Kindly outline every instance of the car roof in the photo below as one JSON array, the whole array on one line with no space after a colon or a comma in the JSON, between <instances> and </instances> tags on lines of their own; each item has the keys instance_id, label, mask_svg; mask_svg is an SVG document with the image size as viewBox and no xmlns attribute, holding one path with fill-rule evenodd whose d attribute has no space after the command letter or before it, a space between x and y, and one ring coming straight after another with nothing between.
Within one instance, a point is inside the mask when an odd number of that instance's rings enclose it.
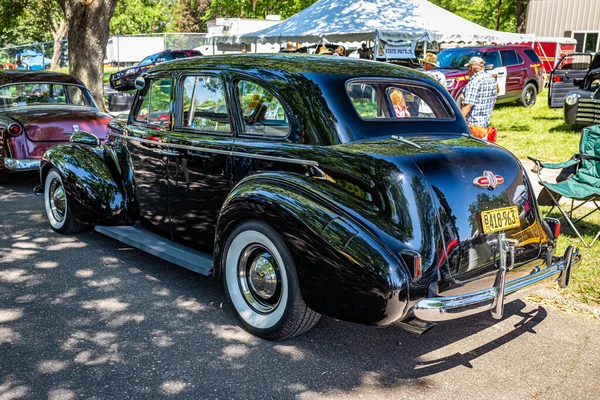
<instances>
[{"instance_id":1,"label":"car roof","mask_svg":"<svg viewBox=\"0 0 600 400\"><path fill-rule=\"evenodd\" d=\"M73 84L83 86L83 83L71 75L57 72L41 71L21 71L18 70L14 71L0 71L0 85L3 85L15 83L44 82L51 82Z\"/></svg>"},{"instance_id":2,"label":"car roof","mask_svg":"<svg viewBox=\"0 0 600 400\"><path fill-rule=\"evenodd\" d=\"M521 45L516 45L510 44L512 45L494 45L476 46L460 47L443 49L442 51L449 50L447 51L456 50L466 50L475 51L492 50L496 49L499 50L522 49L524 50L529 49L533 50L531 46Z\"/></svg>"},{"instance_id":3,"label":"car roof","mask_svg":"<svg viewBox=\"0 0 600 400\"><path fill-rule=\"evenodd\" d=\"M157 72L184 69L232 69L242 71L253 71L259 75L261 71L279 72L304 76L317 75L325 75L335 77L345 76L362 77L373 76L425 80L426 76L412 69L387 63L343 57L277 53L275 54L246 54L226 55L204 56L200 58L187 58L168 61L152 68L149 72L151 74Z\"/></svg>"}]
</instances>

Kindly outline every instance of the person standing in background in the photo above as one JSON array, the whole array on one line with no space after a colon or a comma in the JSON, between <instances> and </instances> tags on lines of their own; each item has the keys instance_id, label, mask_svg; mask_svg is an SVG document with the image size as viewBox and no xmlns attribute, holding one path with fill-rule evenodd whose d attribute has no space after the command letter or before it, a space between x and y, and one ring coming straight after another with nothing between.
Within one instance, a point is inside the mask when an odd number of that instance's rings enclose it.
<instances>
[{"instance_id":1,"label":"person standing in background","mask_svg":"<svg viewBox=\"0 0 600 400\"><path fill-rule=\"evenodd\" d=\"M472 57L467 65L470 79L465 89L461 112L465 118L468 125L473 126L487 128L490 121L492 112L495 105L497 94L497 86L496 81L493 76L485 71L485 61L480 57Z\"/></svg>"},{"instance_id":2,"label":"person standing in background","mask_svg":"<svg viewBox=\"0 0 600 400\"><path fill-rule=\"evenodd\" d=\"M439 82L445 89L446 85L446 78L444 74L440 71L436 71L435 68L440 66L437 62L437 55L433 53L427 53L423 58L418 61L422 63L422 67L425 73L429 75Z\"/></svg>"}]
</instances>

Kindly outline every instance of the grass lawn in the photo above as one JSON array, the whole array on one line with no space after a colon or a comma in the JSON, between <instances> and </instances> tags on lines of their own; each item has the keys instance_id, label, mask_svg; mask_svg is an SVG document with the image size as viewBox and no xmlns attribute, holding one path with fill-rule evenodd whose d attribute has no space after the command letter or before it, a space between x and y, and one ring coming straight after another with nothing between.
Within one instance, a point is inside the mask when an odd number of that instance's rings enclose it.
<instances>
[{"instance_id":1,"label":"grass lawn","mask_svg":"<svg viewBox=\"0 0 600 400\"><path fill-rule=\"evenodd\" d=\"M513 152L518 158L523 159L532 156L544 161L551 161L556 162L568 160L572 155L578 151L580 132L573 132L564 121L562 109L550 109L547 104L547 98L548 90L546 89L539 96L535 105L529 109L513 103L498 105L492 115L491 125L498 128L498 143Z\"/></svg>"},{"instance_id":2,"label":"grass lawn","mask_svg":"<svg viewBox=\"0 0 600 400\"><path fill-rule=\"evenodd\" d=\"M514 153L518 158L523 159L530 155L545 161L565 161L578 151L580 132L572 132L569 126L564 123L562 109L550 109L547 105L547 89L539 97L535 106L527 108L514 104L500 105L494 109L491 125L498 128L498 143ZM591 249L586 249L565 222L561 220L561 235L555 254L563 254L568 244L574 244L579 247L583 258L579 266L574 270L569 288L561 291L567 296L586 303L600 305L600 242L595 243ZM600 228L600 212L586 218L585 222L578 223L585 240L589 243ZM550 207L541 207L542 215L545 215ZM555 209L551 216L557 218L561 215Z\"/></svg>"}]
</instances>

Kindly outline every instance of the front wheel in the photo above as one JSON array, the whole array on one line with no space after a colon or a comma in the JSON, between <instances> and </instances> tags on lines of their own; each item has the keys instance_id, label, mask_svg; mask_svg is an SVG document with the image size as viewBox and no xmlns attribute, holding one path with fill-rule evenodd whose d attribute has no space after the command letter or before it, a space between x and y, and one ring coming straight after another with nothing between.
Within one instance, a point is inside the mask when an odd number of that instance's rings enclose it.
<instances>
[{"instance_id":1,"label":"front wheel","mask_svg":"<svg viewBox=\"0 0 600 400\"><path fill-rule=\"evenodd\" d=\"M533 106L536 102L538 92L536 86L532 83L528 83L523 89L519 103L525 107L529 107Z\"/></svg>"},{"instance_id":2,"label":"front wheel","mask_svg":"<svg viewBox=\"0 0 600 400\"><path fill-rule=\"evenodd\" d=\"M242 224L235 228L227 240L224 253L224 282L227 293L244 328L253 334L268 340L277 340L289 338L306 332L314 326L320 318L319 314L307 307L301 296L295 265L290 252L280 235L269 226L261 222L251 221Z\"/></svg>"},{"instance_id":3,"label":"front wheel","mask_svg":"<svg viewBox=\"0 0 600 400\"><path fill-rule=\"evenodd\" d=\"M68 196L65 190L62 177L56 168L52 168L49 172L46 178L44 188L44 201L47 216L51 226L56 231L65 234L69 234L81 232L87 229L87 226L76 221L72 215L69 205Z\"/></svg>"}]
</instances>

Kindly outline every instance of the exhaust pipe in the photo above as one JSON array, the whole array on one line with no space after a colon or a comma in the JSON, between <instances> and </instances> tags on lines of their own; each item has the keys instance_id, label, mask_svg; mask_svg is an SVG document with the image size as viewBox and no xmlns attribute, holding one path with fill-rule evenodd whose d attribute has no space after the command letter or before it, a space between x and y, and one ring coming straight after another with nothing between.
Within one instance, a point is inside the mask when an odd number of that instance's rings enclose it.
<instances>
[{"instance_id":1,"label":"exhaust pipe","mask_svg":"<svg viewBox=\"0 0 600 400\"><path fill-rule=\"evenodd\" d=\"M407 331L420 335L424 334L432 328L436 326L436 324L430 322L424 321L414 316L412 316L404 320L396 322L393 324Z\"/></svg>"},{"instance_id":2,"label":"exhaust pipe","mask_svg":"<svg viewBox=\"0 0 600 400\"><path fill-rule=\"evenodd\" d=\"M41 185L37 185L33 190L34 194L37 196L43 196L44 194L44 187Z\"/></svg>"}]
</instances>

